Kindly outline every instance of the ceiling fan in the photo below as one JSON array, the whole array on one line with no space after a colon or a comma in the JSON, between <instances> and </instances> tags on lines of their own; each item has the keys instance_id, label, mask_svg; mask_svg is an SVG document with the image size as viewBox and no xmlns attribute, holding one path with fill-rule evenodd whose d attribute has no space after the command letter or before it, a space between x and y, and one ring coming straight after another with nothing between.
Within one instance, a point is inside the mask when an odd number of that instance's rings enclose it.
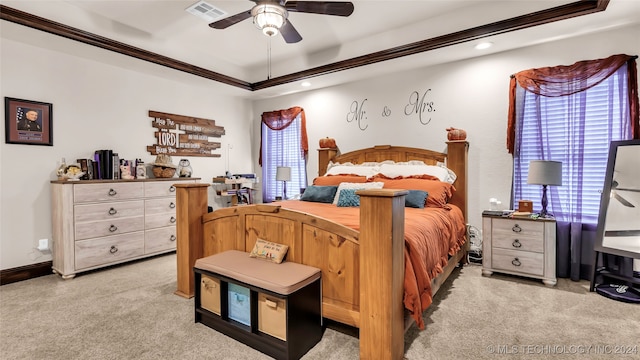
<instances>
[{"instance_id":1,"label":"ceiling fan","mask_svg":"<svg viewBox=\"0 0 640 360\"><path fill-rule=\"evenodd\" d=\"M286 43L296 43L303 39L288 19L288 12L298 12L349 17L354 11L354 6L352 2L326 1L297 1L275 0L249 0L257 3L251 9L228 17L209 24L209 26L215 29L223 29L249 18L253 16L254 24L268 36L276 36L280 31Z\"/></svg>"}]
</instances>

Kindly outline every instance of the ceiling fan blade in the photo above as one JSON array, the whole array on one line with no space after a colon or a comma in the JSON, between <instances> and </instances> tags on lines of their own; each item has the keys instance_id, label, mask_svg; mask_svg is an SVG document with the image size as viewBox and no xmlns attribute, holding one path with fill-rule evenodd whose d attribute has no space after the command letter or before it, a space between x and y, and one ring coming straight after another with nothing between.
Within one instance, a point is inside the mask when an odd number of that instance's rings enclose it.
<instances>
[{"instance_id":1,"label":"ceiling fan blade","mask_svg":"<svg viewBox=\"0 0 640 360\"><path fill-rule=\"evenodd\" d=\"M280 30L281 33L286 43L296 43L302 40L301 36L289 20L285 20L284 24L283 25Z\"/></svg>"},{"instance_id":2,"label":"ceiling fan blade","mask_svg":"<svg viewBox=\"0 0 640 360\"><path fill-rule=\"evenodd\" d=\"M350 16L354 10L354 5L350 2L346 2L312 1L288 1L284 6L287 11L296 12L330 15L341 16Z\"/></svg>"},{"instance_id":3,"label":"ceiling fan blade","mask_svg":"<svg viewBox=\"0 0 640 360\"><path fill-rule=\"evenodd\" d=\"M251 10L247 10L247 11L225 18L209 24L210 27L216 29L224 29L230 26L242 21L251 17Z\"/></svg>"},{"instance_id":4,"label":"ceiling fan blade","mask_svg":"<svg viewBox=\"0 0 640 360\"><path fill-rule=\"evenodd\" d=\"M614 198L620 202L623 205L627 207L635 207L634 205L621 196L615 192L614 193Z\"/></svg>"}]
</instances>

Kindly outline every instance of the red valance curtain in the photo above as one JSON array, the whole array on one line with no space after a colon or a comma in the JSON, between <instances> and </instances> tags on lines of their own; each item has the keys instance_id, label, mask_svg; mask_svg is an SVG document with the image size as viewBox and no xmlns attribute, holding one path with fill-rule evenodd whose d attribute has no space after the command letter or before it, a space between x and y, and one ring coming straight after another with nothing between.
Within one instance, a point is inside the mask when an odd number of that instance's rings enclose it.
<instances>
[{"instance_id":1,"label":"red valance curtain","mask_svg":"<svg viewBox=\"0 0 640 360\"><path fill-rule=\"evenodd\" d=\"M296 118L299 114L301 121L301 147L306 158L308 151L308 140L306 130L306 120L303 108L299 107L293 107L288 109L268 112L264 112L262 115L262 122L268 127L273 130L282 130L288 127ZM262 133L261 136L259 162L260 166L262 166Z\"/></svg>"},{"instance_id":2,"label":"red valance curtain","mask_svg":"<svg viewBox=\"0 0 640 360\"><path fill-rule=\"evenodd\" d=\"M618 54L604 59L581 61L569 66L559 66L525 70L511 76L509 96L509 105L507 135L507 148L510 154L514 152L516 113L515 109L516 93L516 84L528 91L542 96L555 97L571 95L588 89L598 84L611 75L626 63L628 75L628 94L630 109L631 130L634 139L640 138L638 83L636 63L637 56Z\"/></svg>"}]
</instances>

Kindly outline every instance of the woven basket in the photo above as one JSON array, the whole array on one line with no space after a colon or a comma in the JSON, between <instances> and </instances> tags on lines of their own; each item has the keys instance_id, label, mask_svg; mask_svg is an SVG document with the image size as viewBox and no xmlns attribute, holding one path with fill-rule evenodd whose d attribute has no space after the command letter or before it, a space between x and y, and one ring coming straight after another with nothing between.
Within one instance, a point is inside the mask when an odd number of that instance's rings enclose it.
<instances>
[{"instance_id":1,"label":"woven basket","mask_svg":"<svg viewBox=\"0 0 640 360\"><path fill-rule=\"evenodd\" d=\"M170 178L174 176L176 172L176 169L174 168L158 166L154 166L152 169L153 175L154 173L155 178Z\"/></svg>"}]
</instances>

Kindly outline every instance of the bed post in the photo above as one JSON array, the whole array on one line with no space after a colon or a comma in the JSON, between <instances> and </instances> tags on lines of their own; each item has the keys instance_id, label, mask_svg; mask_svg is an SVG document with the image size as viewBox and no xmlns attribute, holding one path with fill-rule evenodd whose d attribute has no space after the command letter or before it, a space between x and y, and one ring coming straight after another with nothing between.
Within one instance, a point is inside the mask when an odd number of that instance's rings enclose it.
<instances>
[{"instance_id":1,"label":"bed post","mask_svg":"<svg viewBox=\"0 0 640 360\"><path fill-rule=\"evenodd\" d=\"M322 176L326 173L329 162L336 156L338 152L338 148L322 148L318 150L318 172L317 176Z\"/></svg>"},{"instance_id":2,"label":"bed post","mask_svg":"<svg viewBox=\"0 0 640 360\"><path fill-rule=\"evenodd\" d=\"M360 334L360 359L377 359L396 360L404 358L404 307L403 303L404 275L404 211L406 190L381 189L357 190L360 197L360 235L359 239L360 253Z\"/></svg>"},{"instance_id":3,"label":"bed post","mask_svg":"<svg viewBox=\"0 0 640 360\"><path fill-rule=\"evenodd\" d=\"M202 258L203 246L203 229L202 216L207 213L208 193L208 189L209 185L204 183L190 183L188 184L173 184L177 190L176 195L176 211L177 223L176 227L177 239L176 251L177 255L177 290L173 293L186 298L190 298L194 296L194 282L193 267L197 258Z\"/></svg>"},{"instance_id":4,"label":"bed post","mask_svg":"<svg viewBox=\"0 0 640 360\"><path fill-rule=\"evenodd\" d=\"M447 141L448 148L447 153L447 167L454 171L457 176L457 180L454 183L456 190L450 202L460 208L464 216L465 222L467 219L467 165L469 143L466 141Z\"/></svg>"}]
</instances>

